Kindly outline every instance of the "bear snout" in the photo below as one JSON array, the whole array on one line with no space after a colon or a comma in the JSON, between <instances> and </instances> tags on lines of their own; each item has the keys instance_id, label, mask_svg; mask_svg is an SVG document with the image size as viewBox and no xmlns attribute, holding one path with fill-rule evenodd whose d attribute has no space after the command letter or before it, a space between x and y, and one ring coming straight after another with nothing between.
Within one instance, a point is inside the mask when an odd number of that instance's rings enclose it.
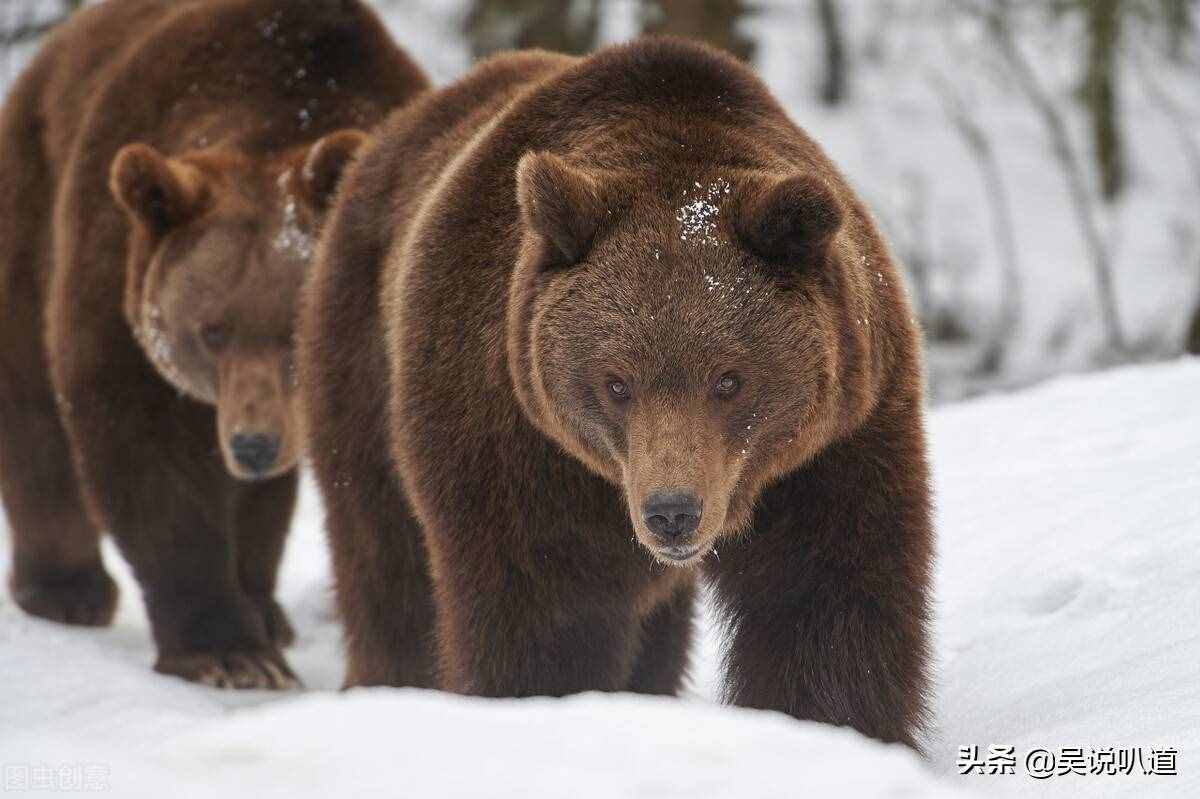
<instances>
[{"instance_id":1,"label":"bear snout","mask_svg":"<svg viewBox=\"0 0 1200 799\"><path fill-rule=\"evenodd\" d=\"M703 501L693 491L686 489L670 489L652 492L643 503L641 511L643 520L649 530L660 543L669 548L677 548L698 529L703 512Z\"/></svg>"},{"instance_id":2,"label":"bear snout","mask_svg":"<svg viewBox=\"0 0 1200 799\"><path fill-rule=\"evenodd\" d=\"M251 476L260 476L268 472L275 466L281 447L280 436L262 433L248 434L240 433L230 437L229 450L238 466Z\"/></svg>"}]
</instances>

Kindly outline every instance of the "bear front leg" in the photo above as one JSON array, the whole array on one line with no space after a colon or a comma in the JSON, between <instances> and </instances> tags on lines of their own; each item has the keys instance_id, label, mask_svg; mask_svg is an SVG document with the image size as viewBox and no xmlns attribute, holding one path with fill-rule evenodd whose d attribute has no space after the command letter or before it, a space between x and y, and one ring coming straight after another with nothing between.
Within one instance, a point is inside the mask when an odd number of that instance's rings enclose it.
<instances>
[{"instance_id":1,"label":"bear front leg","mask_svg":"<svg viewBox=\"0 0 1200 799\"><path fill-rule=\"evenodd\" d=\"M898 423L878 418L847 440L832 446L810 464L763 492L750 531L718 547L719 557L707 563L730 636L726 700L737 705L783 711L795 717L848 726L884 741L897 741L919 750L918 736L926 719L928 590L932 546L926 465L920 427L910 420Z\"/></svg>"},{"instance_id":2,"label":"bear front leg","mask_svg":"<svg viewBox=\"0 0 1200 799\"><path fill-rule=\"evenodd\" d=\"M266 481L246 483L236 487L235 527L237 564L240 588L261 613L269 640L277 647L286 647L294 641L295 633L287 615L274 597L278 573L287 534L291 524L297 492L298 473L294 470Z\"/></svg>"},{"instance_id":3,"label":"bear front leg","mask_svg":"<svg viewBox=\"0 0 1200 799\"><path fill-rule=\"evenodd\" d=\"M689 579L666 601L657 607L642 621L639 651L627 689L635 693L677 696L685 679L694 629L695 583Z\"/></svg>"},{"instance_id":4,"label":"bear front leg","mask_svg":"<svg viewBox=\"0 0 1200 799\"><path fill-rule=\"evenodd\" d=\"M70 451L52 396L13 397L31 382L9 383L6 376L0 379L0 492L11 529L13 549L13 566L9 583L14 602L29 614L58 622L99 627L110 623L117 603L117 587L103 566L97 530L85 511L72 464Z\"/></svg>"},{"instance_id":5,"label":"bear front leg","mask_svg":"<svg viewBox=\"0 0 1200 799\"><path fill-rule=\"evenodd\" d=\"M374 450L366 449L363 463L377 462L380 472L353 481L336 479L336 457L328 453L314 454L314 465L325 492L328 531L332 552L338 601L347 653L346 687L379 685L430 688L438 687L435 636L435 608L426 555L418 522L413 518L385 461Z\"/></svg>"},{"instance_id":6,"label":"bear front leg","mask_svg":"<svg viewBox=\"0 0 1200 799\"><path fill-rule=\"evenodd\" d=\"M444 689L461 693L494 697L561 696L588 691L621 691L628 687L636 654L639 630L628 592L620 592L618 577L572 557L568 550L547 551L516 559L499 546L469 553L460 549L448 560L445 542L428 536L437 582L438 627ZM463 535L460 541L496 541L477 533Z\"/></svg>"},{"instance_id":7,"label":"bear front leg","mask_svg":"<svg viewBox=\"0 0 1200 799\"><path fill-rule=\"evenodd\" d=\"M478 595L460 598L441 614L439 628L443 656L444 688L454 692L489 697L561 696L590 691L621 691L628 685L635 649L635 620L631 616L584 608L556 618L535 606L532 596L519 597L510 593L500 597Z\"/></svg>"},{"instance_id":8,"label":"bear front leg","mask_svg":"<svg viewBox=\"0 0 1200 799\"><path fill-rule=\"evenodd\" d=\"M103 566L99 545L99 531L88 516L78 484L69 442L62 424L42 340L46 323L36 281L19 279L29 271L47 267L45 248L39 249L41 218L51 201L47 195L38 204L31 192L49 193L51 181L39 178L35 165L9 163L4 170L32 183L18 196L15 182L0 194L0 292L0 452L0 495L12 534L12 571L8 582L14 601L27 613L55 621L80 625L108 625L117 605L117 587Z\"/></svg>"},{"instance_id":9,"label":"bear front leg","mask_svg":"<svg viewBox=\"0 0 1200 799\"><path fill-rule=\"evenodd\" d=\"M234 531L235 483L225 470L214 439L213 410L178 395L137 362L123 361L115 351L109 363L113 374L64 388L72 412L64 420L77 454L83 487L93 512L113 536L139 581L158 650L156 671L220 687L251 688L283 688L295 685L296 679L269 639L260 611L244 593L239 582Z\"/></svg>"}]
</instances>

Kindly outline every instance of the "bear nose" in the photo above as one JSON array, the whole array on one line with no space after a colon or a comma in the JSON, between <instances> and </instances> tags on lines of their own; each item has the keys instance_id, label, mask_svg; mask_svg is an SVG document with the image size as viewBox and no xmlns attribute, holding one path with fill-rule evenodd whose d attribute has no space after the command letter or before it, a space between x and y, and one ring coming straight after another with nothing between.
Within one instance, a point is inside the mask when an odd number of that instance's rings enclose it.
<instances>
[{"instance_id":1,"label":"bear nose","mask_svg":"<svg viewBox=\"0 0 1200 799\"><path fill-rule=\"evenodd\" d=\"M702 514L703 503L692 491L678 489L652 492L642 505L643 520L652 533L665 543L671 543L681 537L693 532L698 528Z\"/></svg>"},{"instance_id":2,"label":"bear nose","mask_svg":"<svg viewBox=\"0 0 1200 799\"><path fill-rule=\"evenodd\" d=\"M251 473L260 474L268 470L276 461L280 448L280 439L276 436L264 434L237 434L232 437L230 444L230 450L237 463Z\"/></svg>"}]
</instances>

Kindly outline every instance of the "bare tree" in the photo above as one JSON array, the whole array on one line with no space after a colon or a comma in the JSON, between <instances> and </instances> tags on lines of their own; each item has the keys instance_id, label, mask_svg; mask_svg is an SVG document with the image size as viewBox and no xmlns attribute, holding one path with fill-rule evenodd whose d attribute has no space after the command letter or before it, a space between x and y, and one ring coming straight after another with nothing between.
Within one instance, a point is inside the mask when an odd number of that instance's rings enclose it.
<instances>
[{"instance_id":1,"label":"bare tree","mask_svg":"<svg viewBox=\"0 0 1200 799\"><path fill-rule=\"evenodd\" d=\"M740 30L737 23L746 14L746 4L741 0L642 0L642 32L668 34L703 41L729 52L745 61L752 60L754 53L754 42Z\"/></svg>"},{"instance_id":2,"label":"bare tree","mask_svg":"<svg viewBox=\"0 0 1200 799\"><path fill-rule=\"evenodd\" d=\"M36 17L33 13L34 7L31 5L25 9L25 13L4 20L4 27L0 28L0 48L12 46L36 39L50 30L83 5L83 0L59 0L59 12L49 17ZM19 8L18 4L8 5L10 11Z\"/></svg>"},{"instance_id":3,"label":"bare tree","mask_svg":"<svg viewBox=\"0 0 1200 799\"><path fill-rule=\"evenodd\" d=\"M1118 118L1118 80L1117 59L1120 40L1122 15L1121 10L1122 0L1083 0L1081 7L1086 19L1087 42L1084 77L1081 88L1081 95L1089 114L1093 148L1103 196L1110 201L1116 198L1125 184L1125 162Z\"/></svg>"},{"instance_id":4,"label":"bare tree","mask_svg":"<svg viewBox=\"0 0 1200 799\"><path fill-rule=\"evenodd\" d=\"M964 2L959 4L980 15L991 38L1016 84L1040 118L1049 136L1052 151L1061 168L1091 262L1102 326L1110 355L1124 358L1128 350L1115 291L1111 256L1101 234L1092 196L1089 192L1084 170L1074 147L1062 112L1017 43L1011 27L1011 0L996 0L987 5Z\"/></svg>"},{"instance_id":5,"label":"bare tree","mask_svg":"<svg viewBox=\"0 0 1200 799\"><path fill-rule=\"evenodd\" d=\"M1200 297L1197 297L1196 306L1191 317L1185 339L1185 349L1189 354L1200 355Z\"/></svg>"},{"instance_id":6,"label":"bare tree","mask_svg":"<svg viewBox=\"0 0 1200 799\"><path fill-rule=\"evenodd\" d=\"M464 22L464 32L470 44L473 57L480 58L502 50L536 47L573 54L584 53L595 47L599 20L599 0L557 0L553 2L542 0L474 0Z\"/></svg>"},{"instance_id":7,"label":"bare tree","mask_svg":"<svg viewBox=\"0 0 1200 799\"><path fill-rule=\"evenodd\" d=\"M979 368L982 373L996 373L1002 369L1005 352L1020 325L1021 315L1021 284L1016 234L1007 186L990 140L967 107L963 98L941 74L933 74L931 79L935 88L942 97L950 119L976 163L991 212L992 230L1000 260L1001 272L1001 285L999 309L996 325L980 358Z\"/></svg>"},{"instance_id":8,"label":"bare tree","mask_svg":"<svg viewBox=\"0 0 1200 799\"><path fill-rule=\"evenodd\" d=\"M1194 6L1195 0L1156 0L1162 13L1163 28L1167 35L1167 52L1172 59L1178 61L1182 60L1185 44L1188 38L1194 31Z\"/></svg>"},{"instance_id":9,"label":"bare tree","mask_svg":"<svg viewBox=\"0 0 1200 799\"><path fill-rule=\"evenodd\" d=\"M817 0L816 7L818 26L821 31L824 43L825 67L820 89L820 98L826 105L835 106L844 102L848 93L848 65L845 38L841 22L840 5L834 0Z\"/></svg>"},{"instance_id":10,"label":"bare tree","mask_svg":"<svg viewBox=\"0 0 1200 799\"><path fill-rule=\"evenodd\" d=\"M1197 190L1197 215L1195 231L1200 235L1200 143L1194 135L1194 125L1191 118L1176 102L1157 80L1143 58L1135 55L1133 62L1136 74L1146 97L1150 99L1170 124L1191 172L1194 184ZM1185 335L1184 348L1188 353L1200 355L1200 290L1198 290L1191 313L1189 325ZM1198 260L1196 274L1200 276L1200 260Z\"/></svg>"}]
</instances>

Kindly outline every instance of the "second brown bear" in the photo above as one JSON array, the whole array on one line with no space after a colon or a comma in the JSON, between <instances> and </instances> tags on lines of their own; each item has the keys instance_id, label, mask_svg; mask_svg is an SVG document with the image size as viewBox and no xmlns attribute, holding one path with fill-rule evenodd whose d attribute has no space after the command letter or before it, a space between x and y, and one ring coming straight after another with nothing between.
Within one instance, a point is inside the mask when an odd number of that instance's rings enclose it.
<instances>
[{"instance_id":1,"label":"second brown bear","mask_svg":"<svg viewBox=\"0 0 1200 799\"><path fill-rule=\"evenodd\" d=\"M928 587L932 546L917 331L896 268L869 214L817 145L789 120L761 82L737 61L700 46L652 38L578 60L539 52L500 56L391 117L345 182L307 292L299 338L310 448L324 495L349 652L348 683L432 686L487 696L559 695L590 690L675 694L684 680L698 579L708 578L727 627L727 701L856 728L869 735L916 746L926 707Z\"/></svg>"},{"instance_id":2,"label":"second brown bear","mask_svg":"<svg viewBox=\"0 0 1200 799\"><path fill-rule=\"evenodd\" d=\"M107 624L115 611L116 588L101 561L99 533L109 531L135 570L158 647L157 670L224 687L284 687L293 681L278 647L291 641L292 630L274 595L277 571L292 513L303 437L296 420L292 339L296 295L314 253L316 233L341 170L365 136L360 130L427 87L421 71L395 46L377 17L358 0L211 0L113 0L84 8L53 33L9 94L0 121L0 490L13 532L12 595L30 614L73 624Z\"/></svg>"}]
</instances>

